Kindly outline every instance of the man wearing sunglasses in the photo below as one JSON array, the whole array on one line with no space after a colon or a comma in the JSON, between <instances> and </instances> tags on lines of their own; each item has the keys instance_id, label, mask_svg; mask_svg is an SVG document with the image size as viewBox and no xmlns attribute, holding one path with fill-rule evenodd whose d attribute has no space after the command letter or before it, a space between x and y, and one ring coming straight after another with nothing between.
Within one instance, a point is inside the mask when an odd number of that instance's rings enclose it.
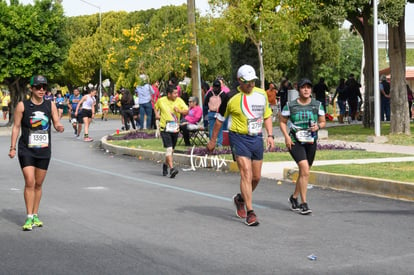
<instances>
[{"instance_id":1,"label":"man wearing sunglasses","mask_svg":"<svg viewBox=\"0 0 414 275\"><path fill-rule=\"evenodd\" d=\"M239 84L235 93L231 92L227 100L221 104L219 111L216 116L216 122L214 126L212 137L207 145L208 150L214 150L218 133L226 117L231 117L231 124L229 127L229 139L234 160L236 161L240 172L240 192L233 197L233 201L236 208L236 215L240 218L246 219L245 222L248 226L257 226L259 222L252 206L252 193L257 186L261 177L261 173L264 151L262 129L264 125L268 135L266 142L267 148L274 148L274 140L272 124L272 112L270 108L266 92L262 89L255 87L255 82L258 78L253 67L249 65L243 65L238 69L237 76Z\"/></svg>"}]
</instances>

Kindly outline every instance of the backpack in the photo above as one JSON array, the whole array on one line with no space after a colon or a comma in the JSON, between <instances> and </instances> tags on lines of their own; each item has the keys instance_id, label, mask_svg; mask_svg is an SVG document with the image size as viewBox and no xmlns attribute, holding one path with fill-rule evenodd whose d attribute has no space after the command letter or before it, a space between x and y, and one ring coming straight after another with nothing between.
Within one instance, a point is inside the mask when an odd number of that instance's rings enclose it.
<instances>
[{"instance_id":1,"label":"backpack","mask_svg":"<svg viewBox=\"0 0 414 275\"><path fill-rule=\"evenodd\" d=\"M213 91L212 93L214 94L210 97L208 104L208 107L210 111L214 112L218 112L218 110L221 104L221 97L220 95L224 92L222 91L217 95L215 95Z\"/></svg>"}]
</instances>

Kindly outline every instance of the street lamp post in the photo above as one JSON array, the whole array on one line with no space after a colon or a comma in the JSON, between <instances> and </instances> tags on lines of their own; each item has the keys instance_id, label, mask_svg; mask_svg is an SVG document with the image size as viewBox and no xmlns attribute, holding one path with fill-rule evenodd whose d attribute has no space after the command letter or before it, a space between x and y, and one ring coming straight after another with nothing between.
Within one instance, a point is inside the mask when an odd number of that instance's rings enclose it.
<instances>
[{"instance_id":1,"label":"street lamp post","mask_svg":"<svg viewBox=\"0 0 414 275\"><path fill-rule=\"evenodd\" d=\"M99 66L100 64L99 73L99 90L98 88L99 94L99 102L102 96L102 70L101 61L99 58ZM99 30L101 30L101 7L92 3L89 2L85 0L79 0L89 5L98 9L99 11ZM101 108L100 111L101 113Z\"/></svg>"}]
</instances>

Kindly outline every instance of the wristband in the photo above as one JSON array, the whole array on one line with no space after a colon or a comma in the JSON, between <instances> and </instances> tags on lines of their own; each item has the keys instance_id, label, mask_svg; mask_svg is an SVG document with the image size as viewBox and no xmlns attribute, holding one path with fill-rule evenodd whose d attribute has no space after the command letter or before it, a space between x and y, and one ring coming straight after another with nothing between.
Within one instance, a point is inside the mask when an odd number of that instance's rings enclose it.
<instances>
[{"instance_id":1,"label":"wristband","mask_svg":"<svg viewBox=\"0 0 414 275\"><path fill-rule=\"evenodd\" d=\"M274 135L268 135L268 137L272 137L270 138L274 139Z\"/></svg>"},{"instance_id":2,"label":"wristband","mask_svg":"<svg viewBox=\"0 0 414 275\"><path fill-rule=\"evenodd\" d=\"M10 147L10 150L8 151L14 151L12 150L16 151L16 148L14 147Z\"/></svg>"}]
</instances>

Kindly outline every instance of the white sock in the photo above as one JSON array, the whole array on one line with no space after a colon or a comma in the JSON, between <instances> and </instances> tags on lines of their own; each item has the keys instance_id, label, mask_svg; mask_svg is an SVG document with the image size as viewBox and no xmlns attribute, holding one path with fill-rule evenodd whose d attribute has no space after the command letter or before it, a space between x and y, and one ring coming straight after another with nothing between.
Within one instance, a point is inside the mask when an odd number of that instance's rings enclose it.
<instances>
[{"instance_id":1,"label":"white sock","mask_svg":"<svg viewBox=\"0 0 414 275\"><path fill-rule=\"evenodd\" d=\"M33 214L29 214L28 213L27 218L33 219Z\"/></svg>"}]
</instances>

